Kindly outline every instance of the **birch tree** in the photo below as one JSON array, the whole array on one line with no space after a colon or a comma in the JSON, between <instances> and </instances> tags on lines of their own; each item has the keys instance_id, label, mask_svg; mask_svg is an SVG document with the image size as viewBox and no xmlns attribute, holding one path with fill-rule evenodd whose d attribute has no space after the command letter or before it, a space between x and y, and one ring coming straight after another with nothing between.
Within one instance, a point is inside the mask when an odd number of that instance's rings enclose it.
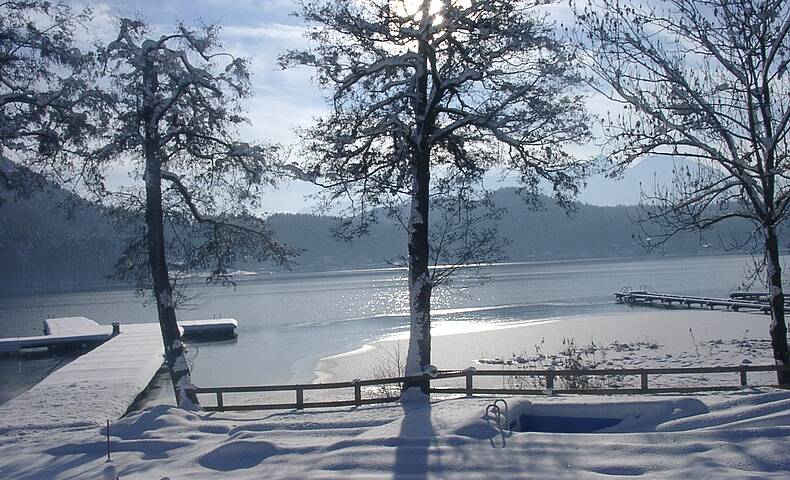
<instances>
[{"instance_id":1,"label":"birch tree","mask_svg":"<svg viewBox=\"0 0 790 480\"><path fill-rule=\"evenodd\" d=\"M229 265L241 254L256 252L261 257L283 262L291 251L274 241L266 223L253 215L261 186L268 183L273 151L270 147L239 142L236 138L236 127L246 121L238 101L250 94L246 61L219 50L216 27L191 29L181 24L170 34L149 38L145 24L138 20L120 19L118 37L103 49L101 59L107 67L112 84L114 122L101 148L94 151L91 160L100 165L126 161L136 165L144 183L144 192L140 197L134 188L119 192L118 198L128 199L121 205L131 209L136 204L144 211L145 229L143 236L131 244L120 264L129 269L144 264L150 277L165 349L165 362L170 374L179 406L190 409L197 405L184 346L176 320L176 292L173 283L173 269L167 258L167 246L172 241L179 241L178 232L189 226L194 227L185 242L196 242L194 266L209 268L213 280L227 281ZM168 240L166 230L175 238Z\"/></svg>"},{"instance_id":2,"label":"birch tree","mask_svg":"<svg viewBox=\"0 0 790 480\"><path fill-rule=\"evenodd\" d=\"M96 107L101 98L92 82L95 72L95 55L76 47L73 40L74 33L89 17L90 11L74 11L65 4L36 0L0 2L0 190L22 193L43 177L64 185L80 181L91 183L95 181L95 173L74 154L85 147L86 143L103 123L102 110Z\"/></svg>"},{"instance_id":3,"label":"birch tree","mask_svg":"<svg viewBox=\"0 0 790 480\"><path fill-rule=\"evenodd\" d=\"M566 200L576 191L574 162L563 145L584 138L587 132L580 102L573 89L580 79L574 74L571 53L551 36L551 28L536 8L542 1L490 0L328 0L302 3L301 16L311 24L312 49L288 52L280 59L285 67L301 65L315 68L318 85L331 89L331 112L303 133L306 161L303 168L330 190L331 198L348 200L359 213L376 207L394 197L409 199L409 208L405 224L408 237L408 277L410 320L410 338L405 369L408 376L431 372L430 302L435 280L430 268L429 216L433 199L447 195L448 177L465 186L479 182L483 173L498 165L518 172L528 193L538 192L541 178L549 181L560 200Z\"/></svg>"},{"instance_id":4,"label":"birch tree","mask_svg":"<svg viewBox=\"0 0 790 480\"><path fill-rule=\"evenodd\" d=\"M778 233L790 205L788 137L790 118L790 85L786 72L790 56L790 4L781 0L666 0L642 4L629 4L612 0L597 0L575 9L579 30L578 41L588 49L584 61L599 78L599 92L625 107L625 113L603 119L609 156L616 165L623 165L654 154L695 159L700 165L699 173L684 172L672 188L659 191L655 212L669 228L666 234L697 228L703 229L727 220L739 218L750 220L762 241L771 309L770 335L776 365L790 366L779 250ZM790 373L778 373L779 383L790 384Z\"/></svg>"}]
</instances>

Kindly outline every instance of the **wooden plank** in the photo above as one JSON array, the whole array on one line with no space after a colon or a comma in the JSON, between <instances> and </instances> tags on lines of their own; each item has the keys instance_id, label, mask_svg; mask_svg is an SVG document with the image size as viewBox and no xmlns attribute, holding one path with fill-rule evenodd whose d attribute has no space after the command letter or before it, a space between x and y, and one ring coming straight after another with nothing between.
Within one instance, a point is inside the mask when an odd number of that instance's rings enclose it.
<instances>
[{"instance_id":1,"label":"wooden plank","mask_svg":"<svg viewBox=\"0 0 790 480\"><path fill-rule=\"evenodd\" d=\"M683 393L706 392L729 391L737 391L741 390L741 386L708 386L706 387L668 387L650 388L646 390L630 388L591 389L584 390L582 389L574 389L554 390L554 393L561 394L598 395L623 394L663 393Z\"/></svg>"},{"instance_id":2,"label":"wooden plank","mask_svg":"<svg viewBox=\"0 0 790 480\"><path fill-rule=\"evenodd\" d=\"M202 406L203 410L208 411L243 411L266 410L290 410L297 409L297 404L253 404L225 405L221 407L215 406ZM311 408L352 407L357 406L355 400L342 400L340 401L311 402L303 403L302 407L306 409ZM400 397L383 397L381 398L361 399L361 405L367 405L398 402Z\"/></svg>"},{"instance_id":3,"label":"wooden plank","mask_svg":"<svg viewBox=\"0 0 790 480\"><path fill-rule=\"evenodd\" d=\"M221 411L244 411L267 410L286 410L295 408L295 404L242 404L238 405L224 405ZM206 411L220 411L218 407L214 406L201 406L202 409Z\"/></svg>"},{"instance_id":4,"label":"wooden plank","mask_svg":"<svg viewBox=\"0 0 790 480\"><path fill-rule=\"evenodd\" d=\"M420 379L423 377L421 376L404 376L402 377L393 377L377 379L364 380L360 380L358 382L361 386L365 386L380 385L398 383L403 383L409 380Z\"/></svg>"},{"instance_id":5,"label":"wooden plank","mask_svg":"<svg viewBox=\"0 0 790 480\"><path fill-rule=\"evenodd\" d=\"M537 370L518 369L500 370L478 370L473 374L484 376L545 376L550 373L556 376L600 376L623 375L660 374L674 374L727 373L738 373L743 370L750 372L767 372L783 370L790 371L790 367L770 365L749 365L747 366L704 367L646 368L600 369L583 369L551 370L547 369Z\"/></svg>"},{"instance_id":6,"label":"wooden plank","mask_svg":"<svg viewBox=\"0 0 790 480\"><path fill-rule=\"evenodd\" d=\"M647 391L640 388L610 388L588 389L555 389L551 392L558 394L599 395L630 394L659 393L688 393L710 391L737 391L742 389L738 386L711 386L707 387L683 387L649 388ZM472 393L482 395L522 395L537 396L546 395L546 390L526 389L479 388L475 388ZM431 393L444 394L464 394L468 391L464 388L431 388Z\"/></svg>"},{"instance_id":7,"label":"wooden plank","mask_svg":"<svg viewBox=\"0 0 790 480\"><path fill-rule=\"evenodd\" d=\"M292 391L297 389L310 390L336 389L343 388L353 388L353 382L335 382L333 383L299 384L283 385L265 385L216 387L203 387L196 389L197 393L215 393L220 391L224 393L243 393L264 392L287 391Z\"/></svg>"},{"instance_id":8,"label":"wooden plank","mask_svg":"<svg viewBox=\"0 0 790 480\"><path fill-rule=\"evenodd\" d=\"M490 395L539 395L544 394L544 390L526 389L513 389L491 388L473 388L473 394ZM439 387L435 388L431 388L429 392L440 394L466 394L467 390L464 388L458 388Z\"/></svg>"}]
</instances>

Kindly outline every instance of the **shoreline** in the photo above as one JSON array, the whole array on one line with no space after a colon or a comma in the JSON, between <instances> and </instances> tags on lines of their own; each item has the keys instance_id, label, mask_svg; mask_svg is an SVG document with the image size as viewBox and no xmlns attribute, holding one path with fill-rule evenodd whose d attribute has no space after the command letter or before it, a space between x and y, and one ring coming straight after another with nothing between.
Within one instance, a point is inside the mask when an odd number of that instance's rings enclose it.
<instances>
[{"instance_id":1,"label":"shoreline","mask_svg":"<svg viewBox=\"0 0 790 480\"><path fill-rule=\"evenodd\" d=\"M555 317L512 323L438 322L432 329L432 364L443 370L465 369L469 367L488 368L492 365L507 365L515 363L515 359L546 357L546 362L560 352L590 350L591 345L606 354L607 346L626 353L607 360L610 364L619 361L630 366L648 363L660 366L728 362L734 365L771 360L761 349L769 339L768 330L770 317L760 313L729 312L721 310L656 309L654 310ZM395 377L408 349L408 331L389 334L353 350L320 359L314 368L313 383L323 383L387 375ZM640 346L646 347L640 359Z\"/></svg>"}]
</instances>

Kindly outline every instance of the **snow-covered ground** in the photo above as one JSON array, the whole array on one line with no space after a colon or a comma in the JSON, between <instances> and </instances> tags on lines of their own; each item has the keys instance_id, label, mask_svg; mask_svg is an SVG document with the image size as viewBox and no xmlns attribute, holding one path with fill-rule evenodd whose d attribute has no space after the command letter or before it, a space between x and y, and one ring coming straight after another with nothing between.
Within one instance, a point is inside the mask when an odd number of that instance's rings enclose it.
<instances>
[{"instance_id":1,"label":"snow-covered ground","mask_svg":"<svg viewBox=\"0 0 790 480\"><path fill-rule=\"evenodd\" d=\"M569 416L568 423L584 422L585 418L624 418L619 424L597 433L501 432L484 412L491 398L442 400L428 406L405 408L401 405L299 412L257 413L189 413L165 405L133 414L111 425L112 463L106 463L106 441L100 428L60 432L45 439L0 441L0 478L29 479L99 479L112 468L121 479L178 479L343 478L620 478L624 476L644 478L689 478L702 479L787 478L790 468L790 392L764 390L725 395L635 398L593 398L563 397L532 399L510 399L509 418L516 423L522 415Z\"/></svg>"},{"instance_id":2,"label":"snow-covered ground","mask_svg":"<svg viewBox=\"0 0 790 480\"><path fill-rule=\"evenodd\" d=\"M621 314L593 315L549 319L506 325L458 325L446 321L433 332L432 363L441 369L450 370L468 368L545 368L552 365L558 368L588 367L601 368L736 366L742 364L773 364L768 333L770 317L764 314L680 309L674 310L651 309ZM316 380L324 382L338 381L375 376L396 376L397 369L393 368L408 351L404 334L395 334L351 352L322 359L316 369ZM672 377L680 386L698 383L699 377ZM749 378L764 380L763 384L770 383L770 374L750 374ZM727 378L737 383L737 375L730 374Z\"/></svg>"},{"instance_id":3,"label":"snow-covered ground","mask_svg":"<svg viewBox=\"0 0 790 480\"><path fill-rule=\"evenodd\" d=\"M114 471L120 479L291 478L622 478L787 478L790 474L790 391L751 387L736 393L686 395L509 397L508 422L515 430L500 430L485 410L493 398L438 398L429 406L385 406L298 411L235 413L191 413L160 404L114 422L110 429L111 463L106 463L107 445L103 427L70 424L0 436L0 479L72 479L111 478ZM537 362L560 362L571 338L579 346L594 344L600 347L592 360L603 366L666 366L755 363L770 364L766 343L767 316L721 312L658 311L605 317L550 320L494 330L479 328L451 335L440 326L434 339L434 361L440 368L460 368L471 365L531 366ZM367 378L382 360L386 368L402 339L396 337L371 345L359 351L322 361L317 373L325 379Z\"/></svg>"}]
</instances>

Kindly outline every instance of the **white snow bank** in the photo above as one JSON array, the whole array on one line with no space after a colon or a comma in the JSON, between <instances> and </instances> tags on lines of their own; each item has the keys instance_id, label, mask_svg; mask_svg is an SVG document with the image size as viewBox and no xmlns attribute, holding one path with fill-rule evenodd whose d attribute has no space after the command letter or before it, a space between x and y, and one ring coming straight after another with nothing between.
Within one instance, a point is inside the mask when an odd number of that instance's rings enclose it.
<instances>
[{"instance_id":1,"label":"white snow bank","mask_svg":"<svg viewBox=\"0 0 790 480\"><path fill-rule=\"evenodd\" d=\"M510 420L521 412L574 416L581 412L595 416L633 418L630 427L610 428L607 433L570 434L499 431L484 413L492 398L479 398L436 401L431 405L404 407L399 405L299 412L192 413L161 405L132 415L110 426L113 464L121 480L236 478L240 480L267 478L615 478L626 476L661 479L690 478L742 479L747 478L786 478L790 468L790 424L786 415L779 414L790 400L790 392L766 390L728 394L641 398L620 400L604 397L555 397L529 401L523 398L510 398ZM0 439L0 477L17 479L98 478L106 466L106 446L103 429L91 428L80 431L60 432L32 441L6 437ZM688 421L683 431L668 431L662 426Z\"/></svg>"}]
</instances>

